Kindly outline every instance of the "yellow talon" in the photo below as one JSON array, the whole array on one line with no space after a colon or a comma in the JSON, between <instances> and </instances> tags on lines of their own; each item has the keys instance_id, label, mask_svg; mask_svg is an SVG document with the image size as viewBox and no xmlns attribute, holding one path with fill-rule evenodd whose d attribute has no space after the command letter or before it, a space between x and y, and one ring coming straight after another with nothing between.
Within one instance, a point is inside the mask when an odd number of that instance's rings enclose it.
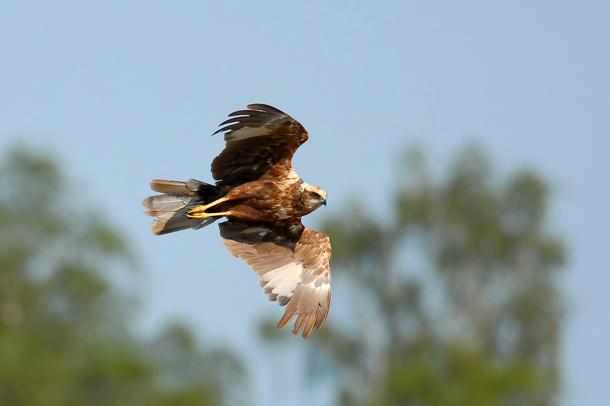
<instances>
[{"instance_id":1,"label":"yellow talon","mask_svg":"<svg viewBox=\"0 0 610 406\"><path fill-rule=\"evenodd\" d=\"M208 213L205 213L205 207L203 206L195 206L187 211L186 213L186 217L190 219L203 219L207 217L208 217Z\"/></svg>"},{"instance_id":2,"label":"yellow talon","mask_svg":"<svg viewBox=\"0 0 610 406\"><path fill-rule=\"evenodd\" d=\"M204 219L210 217L219 217L231 215L231 211L219 212L207 213L204 211L208 208L204 206L196 206L186 211L186 217L190 219Z\"/></svg>"},{"instance_id":3,"label":"yellow talon","mask_svg":"<svg viewBox=\"0 0 610 406\"><path fill-rule=\"evenodd\" d=\"M186 212L186 217L190 219L203 219L208 217L217 216L221 216L228 215L229 212L221 213L206 213L205 211L210 208L226 201L230 199L223 197L205 205L198 205L191 208Z\"/></svg>"}]
</instances>

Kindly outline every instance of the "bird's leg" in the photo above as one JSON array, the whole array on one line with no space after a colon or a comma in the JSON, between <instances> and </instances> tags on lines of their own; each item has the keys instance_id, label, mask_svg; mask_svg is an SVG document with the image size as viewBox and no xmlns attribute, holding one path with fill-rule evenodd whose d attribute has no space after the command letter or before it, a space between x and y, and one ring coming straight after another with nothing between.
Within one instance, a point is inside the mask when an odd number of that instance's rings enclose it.
<instances>
[{"instance_id":1,"label":"bird's leg","mask_svg":"<svg viewBox=\"0 0 610 406\"><path fill-rule=\"evenodd\" d=\"M232 214L232 212L230 211L218 212L209 213L203 212L191 213L192 208L191 210L187 211L186 216L187 218L192 219L204 219L210 217L219 217L228 216Z\"/></svg>"},{"instance_id":2,"label":"bird's leg","mask_svg":"<svg viewBox=\"0 0 610 406\"><path fill-rule=\"evenodd\" d=\"M229 200L228 198L222 197L208 204L204 205L198 205L194 206L187 211L186 216L189 218L200 218L198 219L209 217L213 215L219 215L216 213L206 213L206 209L207 210L212 207Z\"/></svg>"}]
</instances>

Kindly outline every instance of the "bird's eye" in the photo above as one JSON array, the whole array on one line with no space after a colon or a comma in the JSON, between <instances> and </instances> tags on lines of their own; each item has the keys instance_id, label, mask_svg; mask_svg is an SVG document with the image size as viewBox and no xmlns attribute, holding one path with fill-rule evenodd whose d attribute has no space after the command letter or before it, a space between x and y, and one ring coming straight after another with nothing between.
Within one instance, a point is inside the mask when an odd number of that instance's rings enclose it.
<instances>
[{"instance_id":1,"label":"bird's eye","mask_svg":"<svg viewBox=\"0 0 610 406\"><path fill-rule=\"evenodd\" d=\"M321 199L321 197L319 193L315 192L311 192L311 194L312 198L317 199Z\"/></svg>"}]
</instances>

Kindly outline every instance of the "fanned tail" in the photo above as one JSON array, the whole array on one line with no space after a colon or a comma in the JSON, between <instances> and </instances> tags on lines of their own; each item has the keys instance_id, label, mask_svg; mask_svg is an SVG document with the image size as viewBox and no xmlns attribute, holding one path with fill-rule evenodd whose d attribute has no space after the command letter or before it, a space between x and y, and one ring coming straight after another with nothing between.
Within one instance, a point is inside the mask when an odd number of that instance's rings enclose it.
<instances>
[{"instance_id":1,"label":"fanned tail","mask_svg":"<svg viewBox=\"0 0 610 406\"><path fill-rule=\"evenodd\" d=\"M188 229L199 229L212 223L219 218L211 217L203 219L190 219L185 216L187 210L194 205L203 204L216 200L226 194L224 188L202 182L191 178L187 182L155 179L150 184L152 189L163 194L148 197L143 202L146 214L155 217L152 226L153 234L160 235Z\"/></svg>"}]
</instances>

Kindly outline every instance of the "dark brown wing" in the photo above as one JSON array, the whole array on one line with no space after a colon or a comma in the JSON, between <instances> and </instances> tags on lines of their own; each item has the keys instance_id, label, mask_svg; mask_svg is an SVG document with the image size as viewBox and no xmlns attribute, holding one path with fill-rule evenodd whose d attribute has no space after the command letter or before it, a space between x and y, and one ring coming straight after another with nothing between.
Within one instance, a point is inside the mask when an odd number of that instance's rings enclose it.
<instances>
[{"instance_id":1,"label":"dark brown wing","mask_svg":"<svg viewBox=\"0 0 610 406\"><path fill-rule=\"evenodd\" d=\"M257 272L261 286L272 301L277 300L281 306L286 305L286 311L276 327L282 328L296 315L296 319L292 333L297 334L301 333L306 339L313 330L321 327L327 318L331 300L330 271L331 249L329 237L303 226L299 220L274 223L247 223L229 220L219 225L223 242L232 254L243 259Z\"/></svg>"},{"instance_id":2,"label":"dark brown wing","mask_svg":"<svg viewBox=\"0 0 610 406\"><path fill-rule=\"evenodd\" d=\"M229 119L220 124L221 128L213 134L223 131L226 144L224 150L212 162L211 170L217 185L236 185L259 179L264 174L273 166L279 163L285 166L285 170L290 170L292 157L297 148L308 139L308 134L301 124L285 113L271 106L263 104L249 104L246 110L240 110L229 114Z\"/></svg>"}]
</instances>

